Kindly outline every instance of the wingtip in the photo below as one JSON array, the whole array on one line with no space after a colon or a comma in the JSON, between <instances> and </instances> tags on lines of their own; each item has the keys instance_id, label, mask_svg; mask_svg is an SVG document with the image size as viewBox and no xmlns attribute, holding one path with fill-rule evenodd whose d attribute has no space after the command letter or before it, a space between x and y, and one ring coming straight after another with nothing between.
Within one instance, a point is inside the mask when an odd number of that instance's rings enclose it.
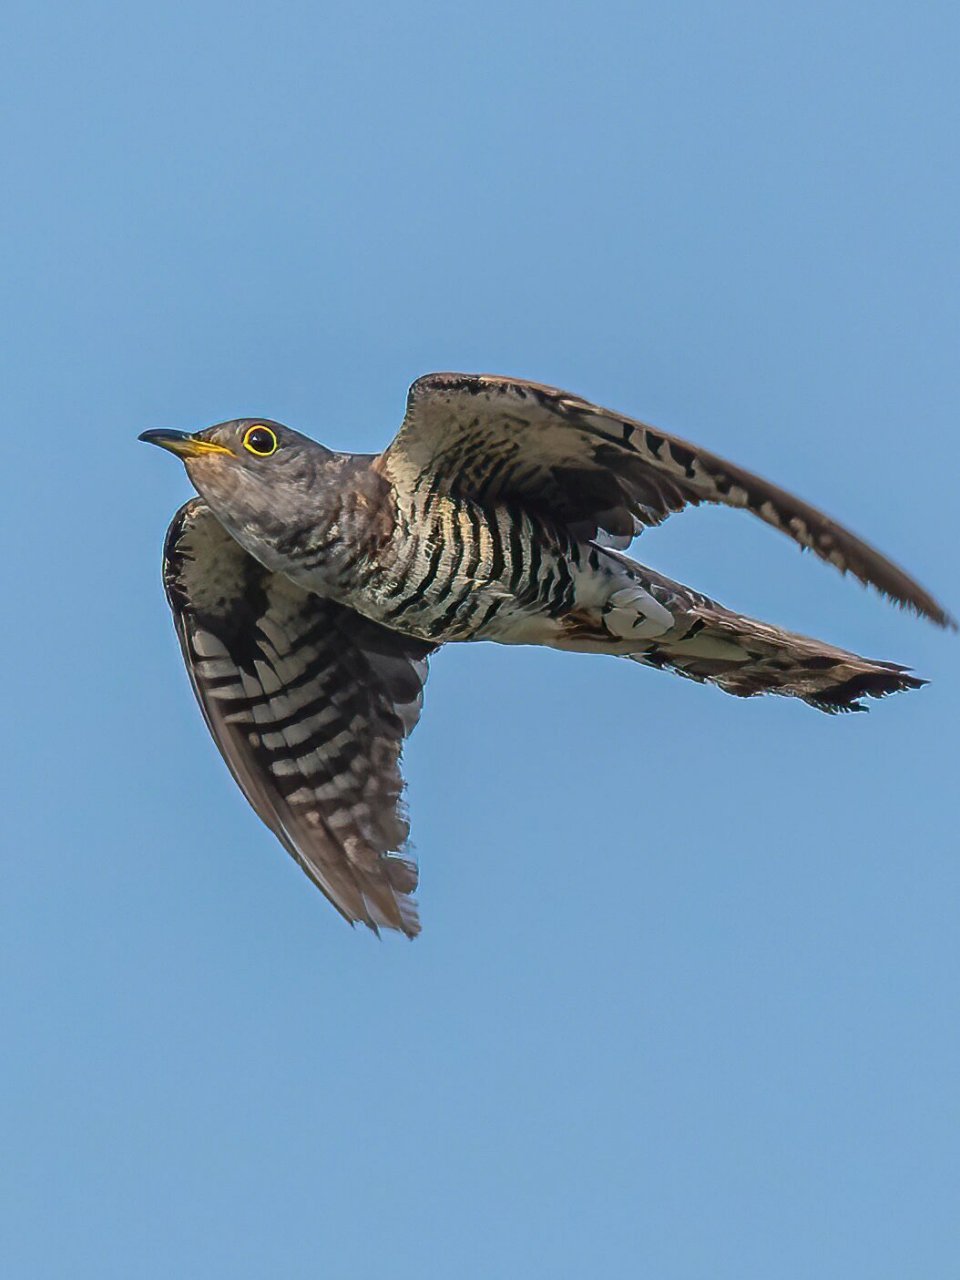
<instances>
[{"instance_id":1,"label":"wingtip","mask_svg":"<svg viewBox=\"0 0 960 1280\"><path fill-rule=\"evenodd\" d=\"M908 605L918 616L925 618L943 630L955 633L960 629L958 622L953 616L938 606L934 609L922 609L912 605Z\"/></svg>"},{"instance_id":2,"label":"wingtip","mask_svg":"<svg viewBox=\"0 0 960 1280\"><path fill-rule=\"evenodd\" d=\"M919 594L907 594L879 585L871 580L855 574L864 588L874 587L882 597L893 604L898 608L915 616L924 619L945 630L957 632L960 627L957 620L950 614L932 597L918 588ZM850 571L845 569L841 571L845 574Z\"/></svg>"},{"instance_id":3,"label":"wingtip","mask_svg":"<svg viewBox=\"0 0 960 1280\"><path fill-rule=\"evenodd\" d=\"M935 625L947 631L957 632L960 627L957 620L949 613L933 598L925 595L922 600L909 597L904 598L892 597L899 606L931 622Z\"/></svg>"}]
</instances>

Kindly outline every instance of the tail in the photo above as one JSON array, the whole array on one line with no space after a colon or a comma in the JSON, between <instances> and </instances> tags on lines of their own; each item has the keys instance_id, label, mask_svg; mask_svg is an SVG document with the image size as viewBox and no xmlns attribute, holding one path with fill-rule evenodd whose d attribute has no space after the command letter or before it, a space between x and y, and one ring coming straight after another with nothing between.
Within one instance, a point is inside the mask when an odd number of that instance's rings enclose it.
<instances>
[{"instance_id":1,"label":"tail","mask_svg":"<svg viewBox=\"0 0 960 1280\"><path fill-rule=\"evenodd\" d=\"M861 697L882 697L898 691L919 688L927 682L912 675L901 665L868 659L812 639L731 612L712 602L694 596L689 607L670 631L628 656L645 665L668 669L690 679L713 683L728 693L742 697L773 693L801 699L815 708L830 713L866 710Z\"/></svg>"}]
</instances>

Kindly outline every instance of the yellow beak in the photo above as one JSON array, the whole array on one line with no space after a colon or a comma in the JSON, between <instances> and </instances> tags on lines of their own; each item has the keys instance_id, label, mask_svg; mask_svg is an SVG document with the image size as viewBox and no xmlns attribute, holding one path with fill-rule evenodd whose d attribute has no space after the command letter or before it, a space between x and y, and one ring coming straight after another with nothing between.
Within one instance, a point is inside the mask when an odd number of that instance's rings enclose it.
<instances>
[{"instance_id":1,"label":"yellow beak","mask_svg":"<svg viewBox=\"0 0 960 1280\"><path fill-rule=\"evenodd\" d=\"M191 434L174 430L156 429L143 432L137 439L159 446L183 458L190 458L212 453L218 453L235 456L230 449L222 445L200 439Z\"/></svg>"}]
</instances>

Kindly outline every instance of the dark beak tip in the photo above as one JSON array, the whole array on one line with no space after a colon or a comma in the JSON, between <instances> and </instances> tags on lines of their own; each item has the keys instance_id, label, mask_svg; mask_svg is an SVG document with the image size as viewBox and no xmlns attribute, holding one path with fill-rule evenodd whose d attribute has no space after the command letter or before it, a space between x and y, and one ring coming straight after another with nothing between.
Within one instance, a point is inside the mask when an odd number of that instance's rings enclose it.
<instances>
[{"instance_id":1,"label":"dark beak tip","mask_svg":"<svg viewBox=\"0 0 960 1280\"><path fill-rule=\"evenodd\" d=\"M157 446L185 461L198 450L191 447L194 442L194 437L189 433L183 431L168 429L153 429L142 432L137 440Z\"/></svg>"},{"instance_id":2,"label":"dark beak tip","mask_svg":"<svg viewBox=\"0 0 960 1280\"><path fill-rule=\"evenodd\" d=\"M188 433L176 430L162 429L152 429L143 432L137 437L138 441L159 445L163 445L172 442L181 441L187 438Z\"/></svg>"}]
</instances>

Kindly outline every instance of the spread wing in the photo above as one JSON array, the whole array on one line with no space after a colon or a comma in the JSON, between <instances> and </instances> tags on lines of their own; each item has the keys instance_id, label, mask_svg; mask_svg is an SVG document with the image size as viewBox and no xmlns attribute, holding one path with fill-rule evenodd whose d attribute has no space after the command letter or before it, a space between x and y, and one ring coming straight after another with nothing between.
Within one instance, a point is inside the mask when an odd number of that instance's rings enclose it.
<instances>
[{"instance_id":1,"label":"spread wing","mask_svg":"<svg viewBox=\"0 0 960 1280\"><path fill-rule=\"evenodd\" d=\"M178 511L168 531L164 554L164 582L187 668L206 722L236 781L255 811L348 921L398 929L412 937L420 930L413 894L417 884L416 863L395 853L402 848L410 830L401 806L402 779L399 766L402 743L419 718L429 645L384 629L344 607L311 594L260 565L229 536L202 501L195 498Z\"/></svg>"},{"instance_id":2,"label":"spread wing","mask_svg":"<svg viewBox=\"0 0 960 1280\"><path fill-rule=\"evenodd\" d=\"M554 388L495 376L437 373L419 378L409 390L405 423L377 465L396 485L413 485L423 477L481 503L518 500L568 525L577 536L624 548L644 527L656 525L686 506L709 502L747 509L829 563L941 625L956 625L935 599L902 570L842 526L793 495L699 447Z\"/></svg>"}]
</instances>

